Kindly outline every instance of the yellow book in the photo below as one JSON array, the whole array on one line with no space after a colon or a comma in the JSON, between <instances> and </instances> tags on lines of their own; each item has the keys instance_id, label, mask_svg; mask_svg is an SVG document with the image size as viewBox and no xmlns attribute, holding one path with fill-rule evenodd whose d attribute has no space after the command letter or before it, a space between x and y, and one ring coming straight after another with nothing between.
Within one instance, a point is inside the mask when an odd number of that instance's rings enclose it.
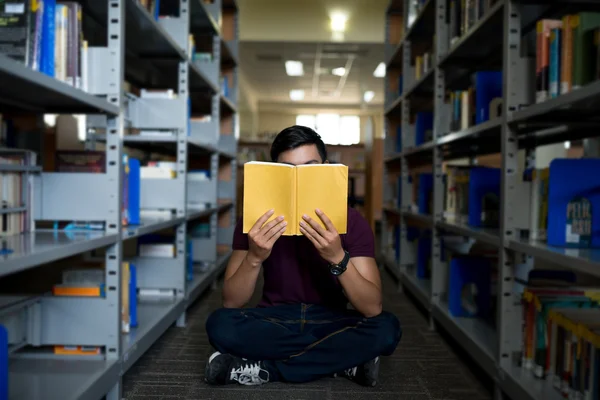
<instances>
[{"instance_id":1,"label":"yellow book","mask_svg":"<svg viewBox=\"0 0 600 400\"><path fill-rule=\"evenodd\" d=\"M304 213L324 226L315 212L317 208L324 212L331 220L338 233L345 234L347 229L348 166L340 164L315 164L294 166L286 164L262 162L249 162L244 165L243 229L243 233L247 233L261 216L271 209L275 211L270 220L283 215L288 224L284 236L301 235L299 224Z\"/></svg>"}]
</instances>

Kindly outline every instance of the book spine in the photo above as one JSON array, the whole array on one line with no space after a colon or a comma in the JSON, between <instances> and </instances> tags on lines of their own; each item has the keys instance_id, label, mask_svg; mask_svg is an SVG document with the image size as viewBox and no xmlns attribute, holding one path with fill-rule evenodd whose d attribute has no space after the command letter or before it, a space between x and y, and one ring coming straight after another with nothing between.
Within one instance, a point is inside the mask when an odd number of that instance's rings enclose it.
<instances>
[{"instance_id":1,"label":"book spine","mask_svg":"<svg viewBox=\"0 0 600 400\"><path fill-rule=\"evenodd\" d=\"M561 39L561 29L557 28L552 29L550 37L550 54L549 77L549 84L550 98L554 98L558 96L560 92L559 82L560 78L560 51L561 47L560 43Z\"/></svg>"},{"instance_id":2,"label":"book spine","mask_svg":"<svg viewBox=\"0 0 600 400\"><path fill-rule=\"evenodd\" d=\"M55 60L54 56L55 40L55 18L56 0L45 0L44 5L44 18L42 34L42 47L41 51L42 55L41 68L42 72L49 76L54 77L55 73L55 69L54 64Z\"/></svg>"},{"instance_id":3,"label":"book spine","mask_svg":"<svg viewBox=\"0 0 600 400\"><path fill-rule=\"evenodd\" d=\"M561 65L560 69L561 77L561 86L560 93L563 94L570 92L572 84L572 69L573 33L571 22L574 16L567 15L563 17L563 28L561 44L562 49L561 54Z\"/></svg>"}]
</instances>

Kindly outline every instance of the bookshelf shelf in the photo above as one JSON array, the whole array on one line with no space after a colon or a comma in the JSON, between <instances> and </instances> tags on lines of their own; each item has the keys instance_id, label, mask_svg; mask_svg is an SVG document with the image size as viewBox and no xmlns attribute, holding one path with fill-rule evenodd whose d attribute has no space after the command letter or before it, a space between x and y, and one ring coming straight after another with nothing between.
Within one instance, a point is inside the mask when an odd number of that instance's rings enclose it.
<instances>
[{"instance_id":1,"label":"bookshelf shelf","mask_svg":"<svg viewBox=\"0 0 600 400\"><path fill-rule=\"evenodd\" d=\"M543 380L534 378L530 370L526 371L517 366L512 366L500 375L500 385L503 391L509 395L512 399L535 400L557 400L564 399L561 393L552 386L552 382L548 379Z\"/></svg>"},{"instance_id":2,"label":"bookshelf shelf","mask_svg":"<svg viewBox=\"0 0 600 400\"><path fill-rule=\"evenodd\" d=\"M435 225L440 229L449 232L473 238L483 243L489 244L493 246L500 246L501 241L500 240L499 230L497 229L480 228L472 227L468 225L455 222L449 222L441 221Z\"/></svg>"},{"instance_id":3,"label":"bookshelf shelf","mask_svg":"<svg viewBox=\"0 0 600 400\"><path fill-rule=\"evenodd\" d=\"M103 150L106 158L103 174L62 174L47 166L46 158L38 157L48 174L37 175L43 168L35 166L0 165L1 172L23 172L37 191L40 178L52 177L66 187L76 193L91 193L100 177L106 201L90 212L84 207L65 207L61 196L48 198L50 191L34 192L35 209L31 203L0 210L0 216L10 212L28 212L33 216L31 231L18 235L3 237L1 250L9 250L0 259L0 277L26 271L27 277L46 271L35 267L75 256L88 257L93 250L104 249L90 255L104 268L105 299L58 298L51 296L27 299L26 311L34 310L25 322L26 339L9 345L9 364L10 398L42 400L51 396L62 399L98 399L117 400L122 392L122 376L170 326L184 327L187 308L222 275L231 252L232 234L236 220L236 178L238 73L238 27L237 6L233 0L177 0L161 2L160 15L152 13L138 0L82 0L69 3L76 12L81 5L82 36L88 42L86 63L81 60L81 78L87 72L88 93L27 67L0 54L0 110L2 122L28 114L39 132L45 113L87 115L85 150ZM134 249L136 239L170 229L171 235L164 237L175 245L175 256L170 259L125 255L137 269L137 289L166 289L173 297L137 295L138 326L124 334L122 328L122 296L128 291L122 285L124 253ZM125 177L120 159L125 154L141 162L162 161L161 168L177 168L175 178L146 180L140 185L140 209L145 210L172 210L171 217L152 218L142 212L140 225L124 226L122 217ZM93 356L56 356L51 346L61 344L67 346L92 345L101 347L101 353ZM90 221L104 225L105 230L43 230L41 226L53 221L58 225ZM191 34L199 45L198 54L210 51L215 60L195 61L189 44ZM189 255L196 262L207 262L213 267L204 273L199 270L188 280ZM82 307L93 314L103 329L96 330L80 318ZM16 140L23 147L47 150L46 142ZM14 316L0 313L0 324L14 326ZM219 75L227 76L228 97L223 96ZM211 180L201 181L197 171L206 171ZM57 123L54 133L59 140L60 129ZM34 333L42 330L46 333L39 338ZM9 307L7 296L0 303ZM75 259L64 260L70 267Z\"/></svg>"},{"instance_id":4,"label":"bookshelf shelf","mask_svg":"<svg viewBox=\"0 0 600 400\"><path fill-rule=\"evenodd\" d=\"M566 123L573 123L576 125L578 121L586 121L586 123L598 122L598 115L597 111L600 106L600 81L596 81L578 89L543 102L531 105L521 110L514 112L508 120L508 123L521 133L555 127L556 125Z\"/></svg>"},{"instance_id":5,"label":"bookshelf shelf","mask_svg":"<svg viewBox=\"0 0 600 400\"><path fill-rule=\"evenodd\" d=\"M0 257L0 276L7 275L60 259L84 252L107 246L116 242L119 236L115 234L108 234L104 232L92 232L36 231L7 237L2 239L4 248L11 249L12 253Z\"/></svg>"},{"instance_id":6,"label":"bookshelf shelf","mask_svg":"<svg viewBox=\"0 0 600 400\"><path fill-rule=\"evenodd\" d=\"M497 369L496 365L497 361L495 356L497 345L497 332L489 325L484 321L477 318L460 318L452 316L449 311L448 306L444 301L438 304L434 304L432 310L432 317L439 323L450 333L454 340L458 341L465 349L469 349L470 354L481 367L485 370L488 375L494 376Z\"/></svg>"},{"instance_id":7,"label":"bookshelf shelf","mask_svg":"<svg viewBox=\"0 0 600 400\"><path fill-rule=\"evenodd\" d=\"M220 29L216 19L209 9L209 7L205 4L203 0L190 0L191 9L190 30L192 34L220 34Z\"/></svg>"},{"instance_id":8,"label":"bookshelf shelf","mask_svg":"<svg viewBox=\"0 0 600 400\"><path fill-rule=\"evenodd\" d=\"M432 38L435 31L435 6L436 0L427 0L422 6L422 8L405 34L403 41L423 40L424 39L430 41L434 40Z\"/></svg>"},{"instance_id":9,"label":"bookshelf shelf","mask_svg":"<svg viewBox=\"0 0 600 400\"><path fill-rule=\"evenodd\" d=\"M397 95L393 100L391 104L385 110L385 115L398 113L401 104L403 100L403 96L401 95Z\"/></svg>"},{"instance_id":10,"label":"bookshelf shelf","mask_svg":"<svg viewBox=\"0 0 600 400\"><path fill-rule=\"evenodd\" d=\"M595 276L600 276L600 249L577 249L561 248L550 246L542 242L530 240L524 240L516 241L514 240L509 242L509 248L515 252L519 252L561 265L568 265L571 269Z\"/></svg>"},{"instance_id":11,"label":"bookshelf shelf","mask_svg":"<svg viewBox=\"0 0 600 400\"><path fill-rule=\"evenodd\" d=\"M484 141L489 142L500 138L502 123L502 121L499 117L480 124L472 126L464 130L453 132L443 136L437 140L437 145L440 146L449 145L449 147L457 147L459 146L464 147L464 145L472 146L473 142ZM495 146L499 149L499 143Z\"/></svg>"},{"instance_id":12,"label":"bookshelf shelf","mask_svg":"<svg viewBox=\"0 0 600 400\"><path fill-rule=\"evenodd\" d=\"M408 272L401 274L401 279L408 289L417 299L425 309L429 310L431 307L431 280L425 280L417 279L413 273Z\"/></svg>"},{"instance_id":13,"label":"bookshelf shelf","mask_svg":"<svg viewBox=\"0 0 600 400\"><path fill-rule=\"evenodd\" d=\"M218 208L212 207L200 210L196 210L192 208L188 207L187 211L187 215L186 217L188 221L190 221L208 216L212 214L218 210Z\"/></svg>"},{"instance_id":14,"label":"bookshelf shelf","mask_svg":"<svg viewBox=\"0 0 600 400\"><path fill-rule=\"evenodd\" d=\"M42 73L31 69L1 54L0 55L0 103L9 107L13 107L33 111L51 113L72 113L76 114L101 113L112 115L119 115L119 108L109 103L106 99L92 95Z\"/></svg>"},{"instance_id":15,"label":"bookshelf shelf","mask_svg":"<svg viewBox=\"0 0 600 400\"><path fill-rule=\"evenodd\" d=\"M403 217L416 221L428 226L433 226L433 218L431 215L427 215L416 212L410 211L402 211L401 213Z\"/></svg>"},{"instance_id":16,"label":"bookshelf shelf","mask_svg":"<svg viewBox=\"0 0 600 400\"><path fill-rule=\"evenodd\" d=\"M498 0L498 2L467 32L454 43L451 46L447 53L441 59L439 63L439 67L444 69L452 67L468 67L472 68L485 62L488 57L499 50L502 45L502 36L498 34L503 28L503 14L504 0ZM485 41L485 46L482 46L482 41Z\"/></svg>"},{"instance_id":17,"label":"bookshelf shelf","mask_svg":"<svg viewBox=\"0 0 600 400\"><path fill-rule=\"evenodd\" d=\"M115 360L46 360L21 358L11 360L9 367L10 371L9 378L9 399L20 399L41 400L48 399L49 394L58 399L70 400L83 399L99 399L109 392L119 378L120 372L120 364Z\"/></svg>"},{"instance_id":18,"label":"bookshelf shelf","mask_svg":"<svg viewBox=\"0 0 600 400\"><path fill-rule=\"evenodd\" d=\"M157 298L155 299L146 299L138 301L138 326L131 328L131 332L123 336L124 352L122 358L122 372L125 373L171 325L175 322L185 309L184 301L180 298L174 299Z\"/></svg>"},{"instance_id":19,"label":"bookshelf shelf","mask_svg":"<svg viewBox=\"0 0 600 400\"><path fill-rule=\"evenodd\" d=\"M128 226L123 228L123 240L138 237L172 227L182 223L185 219L183 218L173 216L170 218L162 218L158 219L146 218L141 217L141 224L136 226Z\"/></svg>"}]
</instances>

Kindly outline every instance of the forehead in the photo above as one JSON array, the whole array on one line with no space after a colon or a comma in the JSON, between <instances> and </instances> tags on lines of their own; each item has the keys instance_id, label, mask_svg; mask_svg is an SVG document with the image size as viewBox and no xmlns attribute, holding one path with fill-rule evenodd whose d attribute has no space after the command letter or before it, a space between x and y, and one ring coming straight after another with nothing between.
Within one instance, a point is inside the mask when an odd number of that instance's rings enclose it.
<instances>
[{"instance_id":1,"label":"forehead","mask_svg":"<svg viewBox=\"0 0 600 400\"><path fill-rule=\"evenodd\" d=\"M322 162L321 157L315 144L308 144L284 152L279 155L277 162L283 163L287 163L297 165L311 163L318 163Z\"/></svg>"}]
</instances>

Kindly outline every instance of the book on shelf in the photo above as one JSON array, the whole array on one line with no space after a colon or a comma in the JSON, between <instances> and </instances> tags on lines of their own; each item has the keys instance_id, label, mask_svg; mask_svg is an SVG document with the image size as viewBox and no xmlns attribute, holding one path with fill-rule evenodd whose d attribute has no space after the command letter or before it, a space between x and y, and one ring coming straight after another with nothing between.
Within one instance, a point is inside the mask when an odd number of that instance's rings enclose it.
<instances>
[{"instance_id":1,"label":"book on shelf","mask_svg":"<svg viewBox=\"0 0 600 400\"><path fill-rule=\"evenodd\" d=\"M33 176L27 174L21 171L2 170L3 166L12 167L19 166L28 167L36 165L36 154L30 151L14 149L0 150L0 192L1 208L3 212L0 216L0 237L19 234L30 230L33 226L33 217L32 213L34 196L33 189Z\"/></svg>"},{"instance_id":2,"label":"book on shelf","mask_svg":"<svg viewBox=\"0 0 600 400\"><path fill-rule=\"evenodd\" d=\"M542 19L537 22L536 57L536 103L542 102L579 88L600 78L600 50L600 13L588 12L581 12L577 14L565 15L561 20L555 19Z\"/></svg>"},{"instance_id":3,"label":"book on shelf","mask_svg":"<svg viewBox=\"0 0 600 400\"><path fill-rule=\"evenodd\" d=\"M319 209L325 213L332 222L339 234L346 234L347 224L348 178L348 167L341 164L292 165L275 163L251 162L244 165L243 226L243 232L247 233L261 216L271 209L275 210L271 220L283 214L288 224L284 235L301 235L299 227L303 215L308 215L322 226L324 226L320 219L316 214L314 210Z\"/></svg>"}]
</instances>

